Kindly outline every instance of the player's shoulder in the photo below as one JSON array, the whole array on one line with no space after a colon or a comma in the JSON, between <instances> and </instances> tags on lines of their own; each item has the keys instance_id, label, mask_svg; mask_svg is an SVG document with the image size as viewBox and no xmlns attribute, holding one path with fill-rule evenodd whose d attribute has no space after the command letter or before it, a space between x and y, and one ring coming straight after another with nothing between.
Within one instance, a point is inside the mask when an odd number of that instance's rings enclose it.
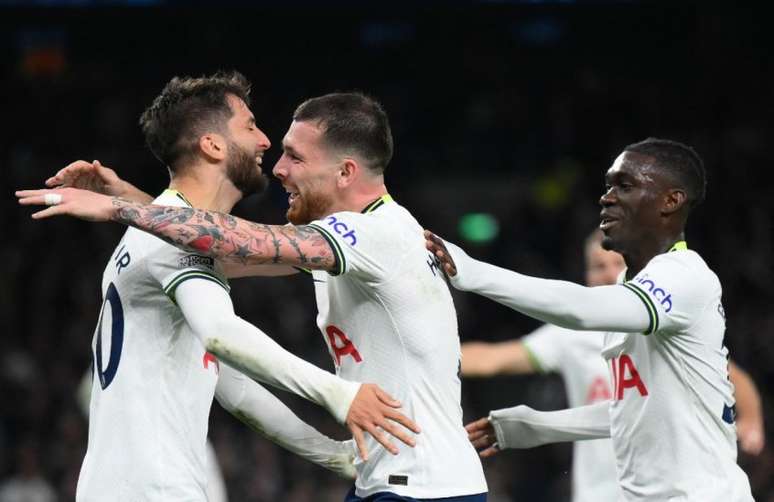
<instances>
[{"instance_id":1,"label":"player's shoulder","mask_svg":"<svg viewBox=\"0 0 774 502\"><path fill-rule=\"evenodd\" d=\"M407 210L390 199L390 200L370 209L361 212L345 211L336 212L313 222L309 225L336 235L346 243L352 246L373 244L381 245L385 242L393 242L408 231L415 233L422 230L416 221Z\"/></svg>"},{"instance_id":2,"label":"player's shoulder","mask_svg":"<svg viewBox=\"0 0 774 502\"><path fill-rule=\"evenodd\" d=\"M699 253L690 249L681 249L672 251L658 255L651 260L643 271L654 273L688 285L692 285L703 288L720 285L719 279Z\"/></svg>"}]
</instances>

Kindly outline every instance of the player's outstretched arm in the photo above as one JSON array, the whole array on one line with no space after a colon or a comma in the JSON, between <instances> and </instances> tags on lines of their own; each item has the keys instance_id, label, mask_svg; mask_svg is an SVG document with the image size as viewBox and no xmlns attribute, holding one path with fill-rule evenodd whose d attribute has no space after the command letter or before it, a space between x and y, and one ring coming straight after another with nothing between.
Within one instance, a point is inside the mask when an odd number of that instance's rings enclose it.
<instances>
[{"instance_id":1,"label":"player's outstretched arm","mask_svg":"<svg viewBox=\"0 0 774 502\"><path fill-rule=\"evenodd\" d=\"M47 209L34 213L32 218L39 219L59 215L68 215L91 221L114 221L138 228L154 235L177 247L215 258L225 263L252 265L296 266L308 269L335 270L340 262L331 246L321 233L310 226L268 225L250 222L224 213L197 209L149 205L106 196L87 191L70 188L31 190L16 191L21 205L49 205Z\"/></svg>"},{"instance_id":2,"label":"player's outstretched arm","mask_svg":"<svg viewBox=\"0 0 774 502\"><path fill-rule=\"evenodd\" d=\"M107 195L114 196L137 202L148 203L154 200L151 196L119 177L114 170L101 164L97 159L92 162L80 160L71 163L44 182L48 188L69 187L87 190Z\"/></svg>"},{"instance_id":3,"label":"player's outstretched arm","mask_svg":"<svg viewBox=\"0 0 774 502\"><path fill-rule=\"evenodd\" d=\"M202 279L191 279L180 284L175 291L175 298L186 320L208 351L248 376L265 383L294 393L326 408L341 423L346 423L356 441L362 459L367 460L368 454L365 444L364 432L368 432L391 453L397 454L398 450L387 437L386 433L413 447L416 442L409 431L419 432L418 425L397 410L401 405L376 385L356 383L344 380L289 353L259 329L243 320L234 313L231 299L223 288L214 282Z\"/></svg>"},{"instance_id":4,"label":"player's outstretched arm","mask_svg":"<svg viewBox=\"0 0 774 502\"><path fill-rule=\"evenodd\" d=\"M261 435L293 453L349 479L355 479L356 473L353 463L355 451L350 441L343 442L331 439L300 419L280 400L266 389L248 377L225 364L221 364L215 394L216 400L229 412Z\"/></svg>"},{"instance_id":5,"label":"player's outstretched arm","mask_svg":"<svg viewBox=\"0 0 774 502\"><path fill-rule=\"evenodd\" d=\"M651 325L651 319L640 298L621 285L588 287L565 281L542 279L524 275L473 259L458 247L426 231L426 246L440 261L455 289L477 293L529 316L548 323L575 330L610 331L640 333L646 332Z\"/></svg>"},{"instance_id":6,"label":"player's outstretched arm","mask_svg":"<svg viewBox=\"0 0 774 502\"><path fill-rule=\"evenodd\" d=\"M520 449L531 448L551 443L610 438L609 402L601 402L596 404L556 411L538 411L523 405L510 408L492 411L489 416L471 423L466 426L470 441L476 448L481 450L480 455L484 457L492 456L502 449L516 448Z\"/></svg>"},{"instance_id":7,"label":"player's outstretched arm","mask_svg":"<svg viewBox=\"0 0 774 502\"><path fill-rule=\"evenodd\" d=\"M521 340L511 340L504 342L496 343L474 342L467 342L462 344L461 372L464 377L487 377L504 374L530 374L538 371L533 362L526 347Z\"/></svg>"},{"instance_id":8,"label":"player's outstretched arm","mask_svg":"<svg viewBox=\"0 0 774 502\"><path fill-rule=\"evenodd\" d=\"M750 375L732 361L729 361L729 377L735 388L735 393L737 415L736 419L737 433L740 448L746 453L753 455L759 455L765 444L765 438L764 423L760 395L756 386Z\"/></svg>"}]
</instances>

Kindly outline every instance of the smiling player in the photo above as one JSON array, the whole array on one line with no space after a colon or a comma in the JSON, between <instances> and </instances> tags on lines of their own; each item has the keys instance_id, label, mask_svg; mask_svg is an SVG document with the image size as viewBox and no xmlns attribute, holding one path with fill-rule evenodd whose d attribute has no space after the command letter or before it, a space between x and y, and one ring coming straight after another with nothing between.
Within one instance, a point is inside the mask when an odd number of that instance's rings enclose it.
<instances>
[{"instance_id":1,"label":"smiling player","mask_svg":"<svg viewBox=\"0 0 774 502\"><path fill-rule=\"evenodd\" d=\"M719 280L697 253L687 248L684 232L690 210L704 199L706 182L703 163L694 150L678 142L652 138L627 146L605 175L607 190L600 200L603 247L621 253L628 267L621 284L588 288L572 283L529 277L472 259L457 247L427 232L427 246L441 261L455 288L481 294L530 316L572 330L606 331L603 353L612 376L612 401L555 412L535 412L525 407L494 411L490 416L467 426L475 445L491 448L530 447L551 442L612 437L620 484L626 500L643 501L747 502L752 500L748 479L736 463L736 442L733 389L728 378L727 350L723 345L725 324Z\"/></svg>"}]
</instances>

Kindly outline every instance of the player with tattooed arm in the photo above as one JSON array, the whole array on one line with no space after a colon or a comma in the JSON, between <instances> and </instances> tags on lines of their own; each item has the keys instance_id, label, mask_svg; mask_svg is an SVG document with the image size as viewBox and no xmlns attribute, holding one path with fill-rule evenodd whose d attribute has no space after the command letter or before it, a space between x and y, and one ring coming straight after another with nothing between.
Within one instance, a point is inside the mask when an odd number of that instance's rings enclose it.
<instances>
[{"instance_id":1,"label":"player with tattooed arm","mask_svg":"<svg viewBox=\"0 0 774 502\"><path fill-rule=\"evenodd\" d=\"M370 461L356 460L358 477L347 501L413 500L485 501L486 484L479 459L463 428L458 371L460 350L455 311L450 292L433 256L425 248L422 228L412 215L389 196L384 181L384 171L392 156L392 138L386 113L376 101L358 93L339 93L308 99L296 109L289 129L282 141L283 153L272 171L289 193L288 226L262 225L214 211L167 207L162 202L149 205L75 189L66 189L19 192L24 204L46 203L46 197L62 197L58 204L38 213L36 217L66 214L97 221L116 221L149 232L187 251L211 257L247 271L256 266L295 266L313 275L319 315L317 321L339 375L349 379L375 382L402 402L405 412L423 425L422 436L413 450L400 446L401 454L393 457L368 438L374 452Z\"/></svg>"},{"instance_id":2,"label":"player with tattooed arm","mask_svg":"<svg viewBox=\"0 0 774 502\"><path fill-rule=\"evenodd\" d=\"M88 447L79 478L76 499L81 501L206 500L205 448L209 413L213 395L224 408L253 428L292 451L350 477L354 447L327 438L303 422L252 378L293 392L327 408L339 422L345 422L358 440L362 457L371 445L362 443L363 429L394 453L398 450L386 439L385 432L413 445L415 439L397 423L416 431L417 425L396 410L400 405L377 386L340 378L288 353L258 329L235 315L228 291L228 267L201 253L182 251L146 233L128 228L105 268L102 287L104 300L92 346L94 371L91 396ZM140 119L150 149L170 169L171 185L154 202L188 212L200 207L226 212L244 195L263 190L268 180L261 172L262 156L271 143L257 127L248 105L249 84L238 72L203 78L173 78ZM308 243L311 260L330 255L316 250L328 244L313 230L293 234L294 241Z\"/></svg>"}]
</instances>

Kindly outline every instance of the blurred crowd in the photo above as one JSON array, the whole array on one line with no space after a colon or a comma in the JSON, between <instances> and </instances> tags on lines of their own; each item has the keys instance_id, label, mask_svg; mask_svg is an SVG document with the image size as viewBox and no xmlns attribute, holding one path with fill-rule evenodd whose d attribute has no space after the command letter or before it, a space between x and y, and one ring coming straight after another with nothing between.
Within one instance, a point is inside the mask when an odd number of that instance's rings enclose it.
<instances>
[{"instance_id":1,"label":"blurred crowd","mask_svg":"<svg viewBox=\"0 0 774 502\"><path fill-rule=\"evenodd\" d=\"M75 400L77 384L90 367L90 344L99 309L101 273L124 228L62 219L32 223L29 210L17 208L12 189L36 187L72 159L98 159L150 193L159 193L167 183L165 170L144 147L136 119L169 78L177 74L207 74L221 68L237 68L253 81L253 106L258 123L274 143L263 165L272 167L293 109L303 98L335 90L362 89L382 101L392 121L396 155L385 175L393 196L429 228L468 249L473 256L532 275L582 281L582 241L596 225L604 172L624 146L652 135L691 143L704 158L709 178L708 197L689 222L687 240L721 277L728 324L726 342L734 359L752 375L761 391L766 419L774 418L774 346L773 187L769 156L774 138L769 115L774 106L770 38L757 12L686 4L680 7L639 5L635 2L585 6L559 4L548 7L481 4L471 7L389 10L386 4L368 11L313 6L247 8L13 9L0 7L3 112L0 147L3 194L0 215L6 244L1 246L0 315L4 332L0 361L0 502L12 501L14 490L27 490L43 501L72 499L86 445L87 423ZM286 453L249 430L213 403L210 432L232 501L341 501L350 483ZM316 326L313 287L308 277L236 279L231 288L237 312L298 355L330 370L333 366ZM569 500L570 445L556 445L527 451L505 452L485 464L492 502ZM504 377L489 381L463 380L463 404L467 421L485 415L490 409L523 403L545 410L566 406L561 381L554 377ZM521 336L539 324L485 299L455 292L461 339L494 341ZM768 434L768 445L759 456L739 456L750 477L756 500L774 502L774 435ZM275 182L267 194L242 201L234 213L257 221L283 224L287 195ZM490 213L500 230L489 242L465 242L458 221L468 213ZM280 394L299 415L333 437L346 438L345 430L314 405Z\"/></svg>"}]
</instances>

